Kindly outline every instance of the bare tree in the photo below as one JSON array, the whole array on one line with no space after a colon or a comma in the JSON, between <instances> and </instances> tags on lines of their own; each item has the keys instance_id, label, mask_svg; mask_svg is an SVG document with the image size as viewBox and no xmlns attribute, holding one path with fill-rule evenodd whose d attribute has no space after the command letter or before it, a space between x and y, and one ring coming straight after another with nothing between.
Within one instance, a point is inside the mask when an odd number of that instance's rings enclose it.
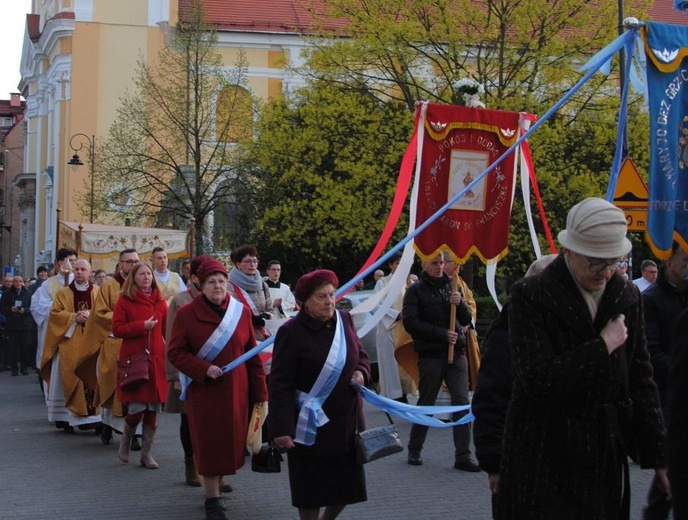
<instances>
[{"instance_id":1,"label":"bare tree","mask_svg":"<svg viewBox=\"0 0 688 520\"><path fill-rule=\"evenodd\" d=\"M235 145L239 141L252 138L253 128L254 99L246 87L246 59L241 52L232 67L226 67L217 51L217 35L208 27L199 1L180 14L180 23L168 33L165 46L151 64L140 58L135 75L133 92L127 91L120 101L116 117L105 140L99 144L95 201L96 209L103 219L126 216L139 223L182 227L193 216L197 229L195 249L199 253L208 249L209 216L219 207L231 199L238 181L234 156Z\"/></svg>"}]
</instances>

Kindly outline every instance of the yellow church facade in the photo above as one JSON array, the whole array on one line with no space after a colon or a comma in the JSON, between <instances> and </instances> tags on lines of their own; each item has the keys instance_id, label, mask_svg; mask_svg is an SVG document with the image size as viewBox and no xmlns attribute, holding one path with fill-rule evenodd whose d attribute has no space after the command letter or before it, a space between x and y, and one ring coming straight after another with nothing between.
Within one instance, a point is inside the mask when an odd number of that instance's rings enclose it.
<instances>
[{"instance_id":1,"label":"yellow church facade","mask_svg":"<svg viewBox=\"0 0 688 520\"><path fill-rule=\"evenodd\" d=\"M27 277L39 265L53 262L57 246L57 220L88 223L92 214L88 196L91 184L92 153L97 153L97 143L105 137L115 117L120 98L133 88L133 78L139 59L149 62L154 59L177 24L180 10L187 0L32 0L32 12L28 14L22 53L20 90L26 101L25 171L35 175L35 206L32 218L23 220L25 241L19 245L25 259L23 270ZM309 45L292 29L270 25L270 20L281 14L262 9L249 0L232 2L205 0L211 22L218 28L218 50L227 68L234 67L240 54L246 58L247 88L254 99L268 99L302 85L302 80L285 69L285 59L298 66L302 50ZM68 164L76 152L83 165L77 166ZM123 226L126 222L103 222L96 219L95 223ZM280 5L293 4L294 0L273 2ZM261 20L266 20L264 29L260 28Z\"/></svg>"}]
</instances>

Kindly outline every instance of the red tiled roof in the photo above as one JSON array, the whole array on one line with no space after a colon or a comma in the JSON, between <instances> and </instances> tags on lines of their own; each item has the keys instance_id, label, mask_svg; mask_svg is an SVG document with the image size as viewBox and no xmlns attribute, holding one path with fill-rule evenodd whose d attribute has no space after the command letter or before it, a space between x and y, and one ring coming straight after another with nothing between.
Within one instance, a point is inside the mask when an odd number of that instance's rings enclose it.
<instances>
[{"instance_id":1,"label":"red tiled roof","mask_svg":"<svg viewBox=\"0 0 688 520\"><path fill-rule=\"evenodd\" d=\"M300 33L338 32L345 28L347 24L344 20L331 19L326 25L322 27L321 18L312 13L322 13L325 9L325 1L319 0L203 0L203 4L206 10L209 24L218 30L227 30L261 32ZM179 0L179 12L182 20L185 11L194 0Z\"/></svg>"},{"instance_id":2,"label":"red tiled roof","mask_svg":"<svg viewBox=\"0 0 688 520\"><path fill-rule=\"evenodd\" d=\"M649 17L652 21L677 25L688 25L688 12L681 12L674 9L673 4L673 0L655 0L654 4L649 10Z\"/></svg>"},{"instance_id":3,"label":"red tiled roof","mask_svg":"<svg viewBox=\"0 0 688 520\"><path fill-rule=\"evenodd\" d=\"M294 33L344 32L347 25L346 20L332 19L323 26L321 20L327 17L322 18L316 14L325 12L327 1L321 0L203 0L210 25L218 30L235 31ZM672 0L655 0L653 7L649 11L649 19L658 22L688 25L688 13L679 12L674 9ZM184 12L194 0L179 0L179 10L181 19Z\"/></svg>"}]
</instances>

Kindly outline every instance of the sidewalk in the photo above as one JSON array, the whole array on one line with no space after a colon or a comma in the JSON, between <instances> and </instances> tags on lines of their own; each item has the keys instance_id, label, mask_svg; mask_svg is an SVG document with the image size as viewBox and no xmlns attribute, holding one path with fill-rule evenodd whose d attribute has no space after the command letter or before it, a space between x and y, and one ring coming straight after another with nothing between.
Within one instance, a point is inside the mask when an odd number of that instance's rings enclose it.
<instances>
[{"instance_id":1,"label":"sidewalk","mask_svg":"<svg viewBox=\"0 0 688 520\"><path fill-rule=\"evenodd\" d=\"M147 470L138 465L138 452L133 452L129 466L120 463L116 455L119 436L115 436L112 445L104 446L93 432L78 432L71 434L56 430L47 420L46 408L35 375L14 377L6 372L0 374L0 519L87 519L100 518L109 520L204 519L204 488L191 488L184 484L183 454L178 436L179 415L160 413L154 455L161 468L157 470ZM406 464L406 452L367 464L368 502L347 507L339 518L350 520L371 519L491 519L491 512L486 473L472 474L452 469L453 451L450 429L430 430L423 455L424 466L413 467ZM260 474L251 472L248 458L247 465L228 479L235 491L225 496L229 519L298 519L297 511L291 506L286 463L281 474ZM633 497L631 518L639 519L653 473L633 466L631 470ZM368 409L367 415L368 427L386 424L386 419L382 412ZM398 420L397 426L404 442L408 440L409 424Z\"/></svg>"}]
</instances>

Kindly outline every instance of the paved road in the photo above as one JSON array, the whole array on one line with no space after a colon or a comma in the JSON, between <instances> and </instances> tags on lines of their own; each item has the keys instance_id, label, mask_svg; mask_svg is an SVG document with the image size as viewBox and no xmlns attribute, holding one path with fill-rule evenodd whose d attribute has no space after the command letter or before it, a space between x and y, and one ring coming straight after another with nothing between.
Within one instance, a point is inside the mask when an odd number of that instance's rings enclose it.
<instances>
[{"instance_id":1,"label":"paved road","mask_svg":"<svg viewBox=\"0 0 688 520\"><path fill-rule=\"evenodd\" d=\"M202 488L190 488L183 483L183 456L178 437L179 415L160 414L154 455L161 467L157 470L147 470L135 464L121 465L116 456L118 436L111 446L103 446L96 434L85 432L67 433L57 430L48 422L45 406L34 375L14 377L6 372L0 374L0 519L105 519L109 520L204 519ZM368 501L345 508L342 519L490 519L490 503L485 474L472 474L454 470L450 429L431 430L423 455L425 464L417 468L405 464L405 453L375 461L367 466ZM295 519L299 516L291 506L286 472L275 474L253 474L248 466L229 479L235 491L227 496L228 513L231 519ZM640 511L652 474L632 467L633 498L631 518L641 518ZM386 420L381 411L367 410L368 426L383 425ZM408 440L409 425L400 421L398 427L404 441ZM132 452L132 462L138 463L138 453Z\"/></svg>"}]
</instances>

